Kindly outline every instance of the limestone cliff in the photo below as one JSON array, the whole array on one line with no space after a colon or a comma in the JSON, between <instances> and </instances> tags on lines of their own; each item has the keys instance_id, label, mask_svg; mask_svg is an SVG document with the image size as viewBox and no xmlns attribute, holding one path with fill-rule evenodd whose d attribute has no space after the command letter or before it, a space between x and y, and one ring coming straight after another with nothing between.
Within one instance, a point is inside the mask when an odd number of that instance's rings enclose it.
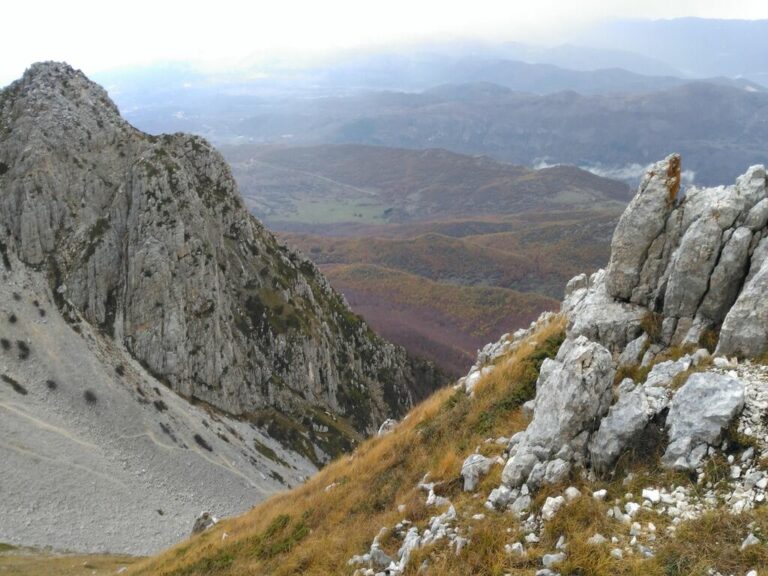
<instances>
[{"instance_id":1,"label":"limestone cliff","mask_svg":"<svg viewBox=\"0 0 768 576\"><path fill-rule=\"evenodd\" d=\"M438 382L432 367L409 360L403 350L380 339L352 312L309 260L281 244L246 210L226 162L204 139L182 134L153 136L140 132L124 121L104 90L64 63L34 64L21 79L0 92L0 249L46 275L59 308L73 317L78 314L118 342L152 374L181 395L204 402L233 415L251 415L288 441L304 441L292 437L292 420L313 431L327 431L338 416L347 419L359 433L372 433L387 416L399 416ZM332 438L323 449L333 453Z\"/></svg>"},{"instance_id":2,"label":"limestone cliff","mask_svg":"<svg viewBox=\"0 0 768 576\"><path fill-rule=\"evenodd\" d=\"M701 474L706 457L712 454L732 420L744 410L748 387L733 370L741 359L754 360L768 352L768 257L768 199L765 167L753 166L731 186L680 190L681 157L673 155L651 167L615 229L608 267L589 276L582 274L569 281L562 309L567 319L566 338L555 359L544 360L538 377L535 400L529 406L533 418L527 429L510 440L507 462L494 501L525 497L516 507L523 509L528 493L514 492L524 485L527 491L564 480L574 467L599 474L609 473L622 455L643 443L663 449L662 465ZM494 370L481 359L462 384L468 393L485 371ZM711 354L715 355L713 372Z\"/></svg>"},{"instance_id":3,"label":"limestone cliff","mask_svg":"<svg viewBox=\"0 0 768 576\"><path fill-rule=\"evenodd\" d=\"M673 155L655 165L646 175L635 197L622 216L614 234L610 261L606 270L588 279L585 274L569 282L564 309L571 316L570 334L588 336L615 351L621 351L635 338L644 338L644 346L637 342L629 348L629 355L647 353L646 364L657 352L670 345L697 345L705 340L717 345L717 353L747 357L758 356L768 350L768 304L763 297L768 276L768 197L766 193L766 172L764 166L753 166L732 185L713 188L692 188L680 194L680 157Z\"/></svg>"}]
</instances>

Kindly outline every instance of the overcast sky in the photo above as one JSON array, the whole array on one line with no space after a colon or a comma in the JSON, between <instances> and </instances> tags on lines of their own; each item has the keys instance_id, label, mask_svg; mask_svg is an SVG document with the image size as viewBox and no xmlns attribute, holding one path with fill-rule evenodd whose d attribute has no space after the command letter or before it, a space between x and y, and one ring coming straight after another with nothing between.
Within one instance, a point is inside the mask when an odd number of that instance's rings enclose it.
<instances>
[{"instance_id":1,"label":"overcast sky","mask_svg":"<svg viewBox=\"0 0 768 576\"><path fill-rule=\"evenodd\" d=\"M322 55L339 49L384 44L398 44L461 38L473 38L557 44L585 26L608 18L669 18L687 16L726 18L768 18L768 0L542 0L286 0L216 1L138 0L119 2L78 0L20 1L12 0L3 4L0 38L0 86L18 77L30 63L41 60L64 60L88 73L155 61L184 60L218 66L285 55Z\"/></svg>"}]
</instances>

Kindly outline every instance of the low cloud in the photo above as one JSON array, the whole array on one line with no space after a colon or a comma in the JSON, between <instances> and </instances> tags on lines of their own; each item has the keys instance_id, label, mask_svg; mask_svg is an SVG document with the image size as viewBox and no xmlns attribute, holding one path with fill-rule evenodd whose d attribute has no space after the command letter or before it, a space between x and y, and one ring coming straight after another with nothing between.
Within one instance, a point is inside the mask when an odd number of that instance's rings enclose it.
<instances>
[{"instance_id":1,"label":"low cloud","mask_svg":"<svg viewBox=\"0 0 768 576\"><path fill-rule=\"evenodd\" d=\"M647 171L654 165L652 164L643 165L638 163L633 163L620 166L608 166L600 164L588 165L583 165L579 167L596 175L607 178L623 181L633 185L636 185ZM684 170L682 173L682 181L685 186L690 186L694 184L696 173L692 170ZM540 169L547 168L559 165L559 163L551 163L546 160L538 160L534 162L534 169Z\"/></svg>"}]
</instances>

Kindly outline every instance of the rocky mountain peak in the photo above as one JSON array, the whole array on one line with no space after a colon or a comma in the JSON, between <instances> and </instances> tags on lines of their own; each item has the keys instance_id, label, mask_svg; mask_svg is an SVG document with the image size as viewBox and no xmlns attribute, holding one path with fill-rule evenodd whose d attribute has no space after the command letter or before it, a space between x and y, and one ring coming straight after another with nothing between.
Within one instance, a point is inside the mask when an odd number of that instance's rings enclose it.
<instances>
[{"instance_id":1,"label":"rocky mountain peak","mask_svg":"<svg viewBox=\"0 0 768 576\"><path fill-rule=\"evenodd\" d=\"M309 260L279 243L245 208L226 162L204 139L188 135L152 136L134 129L122 119L105 91L66 64L47 62L33 65L22 78L0 93L0 241L23 264L45 272L62 313L83 318L120 343L156 377L177 392L233 414L286 413L313 423L323 412L347 418L360 433L374 432L385 417L399 415L435 383L435 375L407 359L404 351L376 337L332 289ZM417 385L417 372L426 377L426 386ZM329 438L325 451L339 449Z\"/></svg>"},{"instance_id":2,"label":"rocky mountain peak","mask_svg":"<svg viewBox=\"0 0 768 576\"><path fill-rule=\"evenodd\" d=\"M94 135L97 127L103 130L105 123L127 129L127 123L121 119L118 109L101 86L91 81L80 71L74 69L66 63L54 62L40 62L29 67L21 78L6 88L0 106L14 106L5 112L3 116L12 115L17 123L25 118L35 118L34 126L25 124L23 127L27 136L55 137L57 132L66 131L67 137L77 142L78 138L89 131Z\"/></svg>"}]
</instances>

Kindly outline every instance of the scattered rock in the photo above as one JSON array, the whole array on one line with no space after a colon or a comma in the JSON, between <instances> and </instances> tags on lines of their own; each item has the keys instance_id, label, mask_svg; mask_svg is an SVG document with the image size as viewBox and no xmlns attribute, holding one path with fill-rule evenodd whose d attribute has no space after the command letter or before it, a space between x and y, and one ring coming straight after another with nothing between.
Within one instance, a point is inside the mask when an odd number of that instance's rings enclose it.
<instances>
[{"instance_id":1,"label":"scattered rock","mask_svg":"<svg viewBox=\"0 0 768 576\"><path fill-rule=\"evenodd\" d=\"M569 502L573 501L581 496L581 492L576 488L571 486L566 489L564 493L565 499Z\"/></svg>"},{"instance_id":2,"label":"scattered rock","mask_svg":"<svg viewBox=\"0 0 768 576\"><path fill-rule=\"evenodd\" d=\"M566 556L564 552L560 552L556 553L545 554L542 558L542 562L543 566L547 568L551 568L555 565L565 560Z\"/></svg>"},{"instance_id":3,"label":"scattered rock","mask_svg":"<svg viewBox=\"0 0 768 576\"><path fill-rule=\"evenodd\" d=\"M481 476L487 474L494 462L494 461L479 454L473 454L464 460L461 470L461 475L464 479L464 483L463 487L464 491L474 491L476 488Z\"/></svg>"},{"instance_id":4,"label":"scattered rock","mask_svg":"<svg viewBox=\"0 0 768 576\"><path fill-rule=\"evenodd\" d=\"M594 545L601 545L607 542L607 538L602 535L598 533L596 533L587 540L587 544Z\"/></svg>"},{"instance_id":5,"label":"scattered rock","mask_svg":"<svg viewBox=\"0 0 768 576\"><path fill-rule=\"evenodd\" d=\"M383 436L393 431L397 425L397 420L391 419L386 419L381 425L378 430L377 436Z\"/></svg>"},{"instance_id":6,"label":"scattered rock","mask_svg":"<svg viewBox=\"0 0 768 576\"><path fill-rule=\"evenodd\" d=\"M565 500L561 495L556 497L547 497L547 498L542 508L542 512L541 512L543 520L551 520L562 506L565 504Z\"/></svg>"},{"instance_id":7,"label":"scattered rock","mask_svg":"<svg viewBox=\"0 0 768 576\"><path fill-rule=\"evenodd\" d=\"M751 532L743 541L740 547L742 551L751 546L760 544L760 540Z\"/></svg>"},{"instance_id":8,"label":"scattered rock","mask_svg":"<svg viewBox=\"0 0 768 576\"><path fill-rule=\"evenodd\" d=\"M218 523L218 519L214 516L209 513L204 511L196 518L192 530L192 534L199 534L212 527Z\"/></svg>"}]
</instances>

